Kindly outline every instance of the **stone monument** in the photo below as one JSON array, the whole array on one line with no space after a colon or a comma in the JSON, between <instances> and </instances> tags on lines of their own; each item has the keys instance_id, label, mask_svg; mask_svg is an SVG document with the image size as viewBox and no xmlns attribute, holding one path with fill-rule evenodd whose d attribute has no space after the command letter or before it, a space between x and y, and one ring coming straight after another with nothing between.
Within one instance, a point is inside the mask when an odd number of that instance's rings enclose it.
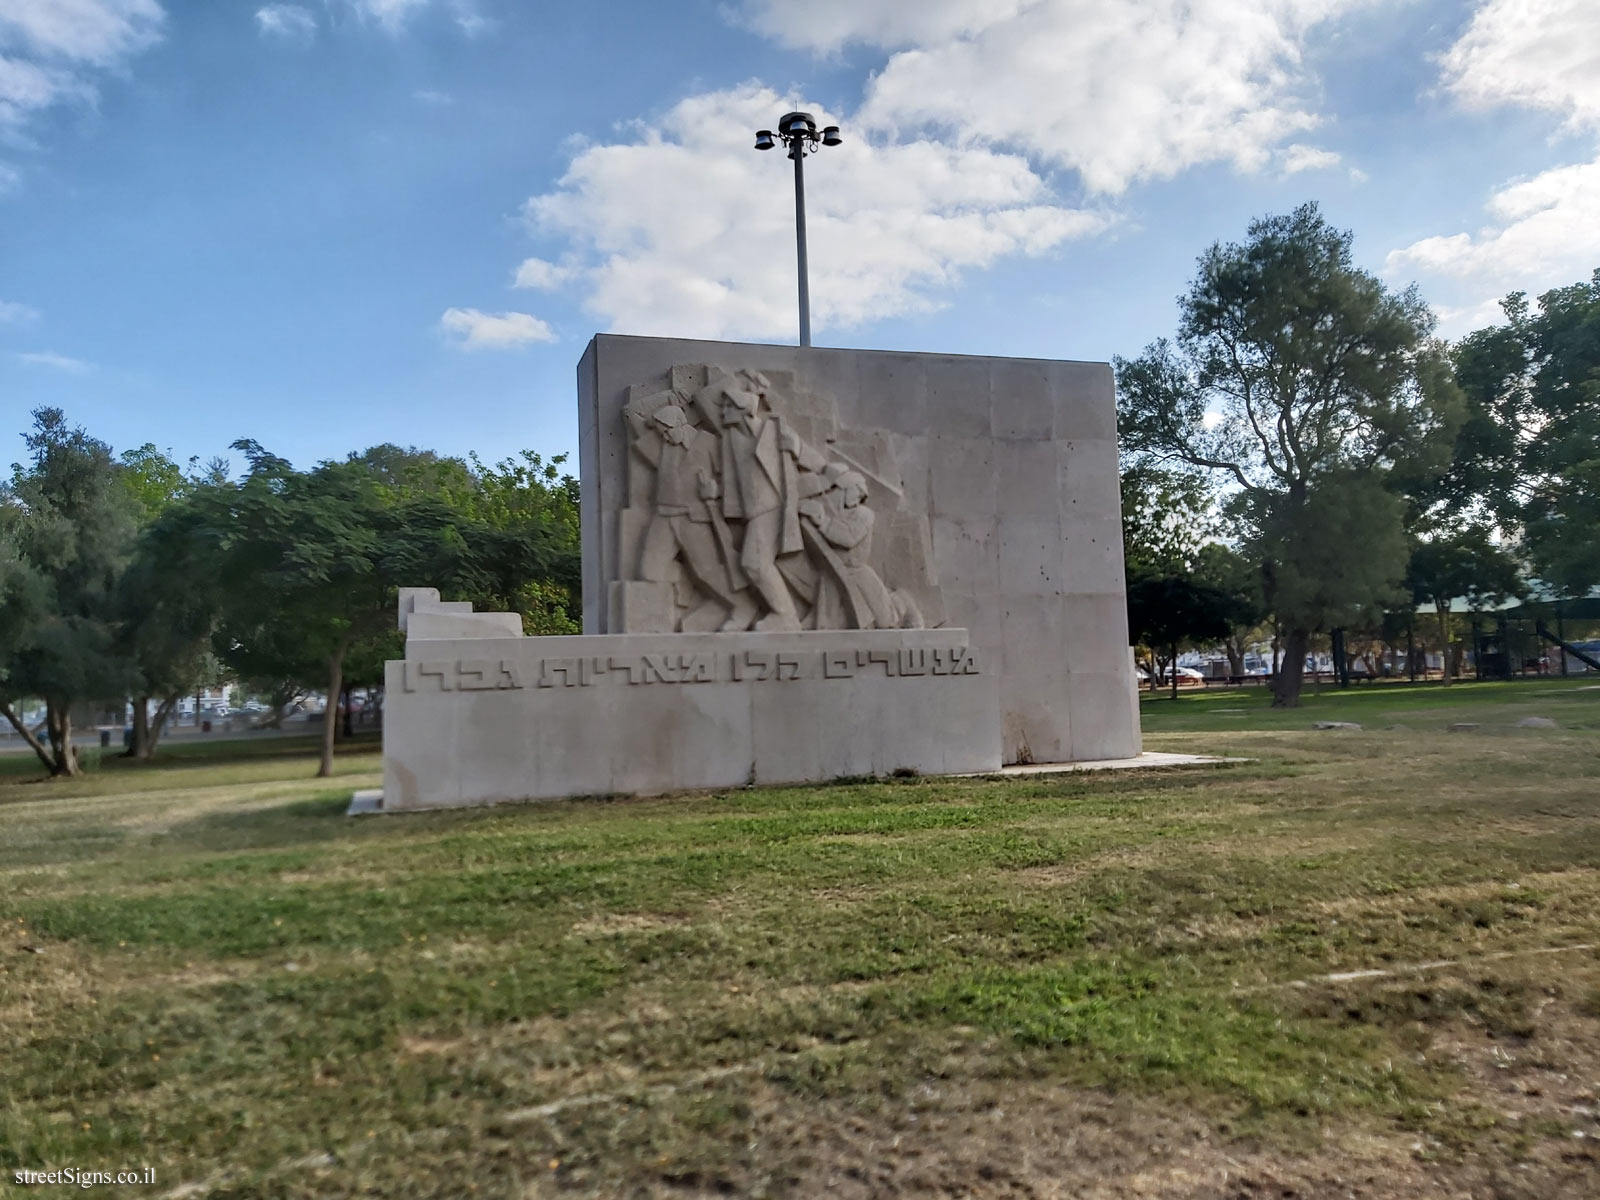
<instances>
[{"instance_id":1,"label":"stone monument","mask_svg":"<svg viewBox=\"0 0 1600 1200\"><path fill-rule=\"evenodd\" d=\"M606 793L639 793L872 774L985 772L1013 763L1129 758L1139 754L1137 699L1126 629L1112 375L1105 364L817 349L598 335L578 366L584 635L525 639L515 614L476 613L427 589L403 589L400 615L407 656L387 669L384 810Z\"/></svg>"}]
</instances>

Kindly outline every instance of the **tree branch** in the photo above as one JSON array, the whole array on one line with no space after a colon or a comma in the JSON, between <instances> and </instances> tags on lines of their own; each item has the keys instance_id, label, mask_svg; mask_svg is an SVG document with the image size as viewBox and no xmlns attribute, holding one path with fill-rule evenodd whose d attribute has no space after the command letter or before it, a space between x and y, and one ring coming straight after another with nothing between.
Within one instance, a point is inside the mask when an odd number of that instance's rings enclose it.
<instances>
[{"instance_id":1,"label":"tree branch","mask_svg":"<svg viewBox=\"0 0 1600 1200\"><path fill-rule=\"evenodd\" d=\"M55 766L54 761L46 747L24 724L8 702L0 702L0 711L23 739L34 751L45 767L53 772Z\"/></svg>"}]
</instances>

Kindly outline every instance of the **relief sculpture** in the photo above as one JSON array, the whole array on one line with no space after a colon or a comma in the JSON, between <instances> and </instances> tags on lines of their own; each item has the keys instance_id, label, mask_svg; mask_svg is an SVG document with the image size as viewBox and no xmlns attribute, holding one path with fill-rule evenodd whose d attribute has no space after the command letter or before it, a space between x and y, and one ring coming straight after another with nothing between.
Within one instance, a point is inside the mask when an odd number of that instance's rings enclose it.
<instances>
[{"instance_id":1,"label":"relief sculpture","mask_svg":"<svg viewBox=\"0 0 1600 1200\"><path fill-rule=\"evenodd\" d=\"M930 571L926 517L907 510L893 470L887 435L838 431L828 401L757 372L701 364L672 368L662 386L635 386L622 413L629 439L629 505L622 515L620 581L613 593L613 631L621 632L919 628L939 624L941 604ZM884 528L884 514L892 536L874 536Z\"/></svg>"}]
</instances>

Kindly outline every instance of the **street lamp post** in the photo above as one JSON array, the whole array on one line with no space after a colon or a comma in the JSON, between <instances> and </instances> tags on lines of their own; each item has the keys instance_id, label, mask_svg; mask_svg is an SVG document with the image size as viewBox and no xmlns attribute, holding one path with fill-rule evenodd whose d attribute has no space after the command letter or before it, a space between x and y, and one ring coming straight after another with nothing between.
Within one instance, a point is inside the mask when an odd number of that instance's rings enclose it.
<instances>
[{"instance_id":1,"label":"street lamp post","mask_svg":"<svg viewBox=\"0 0 1600 1200\"><path fill-rule=\"evenodd\" d=\"M781 140L794 164L799 314L799 345L811 346L803 162L805 155L814 152L822 146L838 146L842 141L838 126L826 126L819 132L813 115L805 112L791 112L781 117L777 134L770 130L757 130L755 148L759 150L770 150Z\"/></svg>"}]
</instances>

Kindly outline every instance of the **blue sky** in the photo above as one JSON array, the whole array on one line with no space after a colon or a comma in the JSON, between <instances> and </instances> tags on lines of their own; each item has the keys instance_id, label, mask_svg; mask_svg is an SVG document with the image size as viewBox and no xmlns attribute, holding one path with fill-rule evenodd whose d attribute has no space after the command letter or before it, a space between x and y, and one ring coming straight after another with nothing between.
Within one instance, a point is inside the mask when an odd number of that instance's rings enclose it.
<instances>
[{"instance_id":1,"label":"blue sky","mask_svg":"<svg viewBox=\"0 0 1600 1200\"><path fill-rule=\"evenodd\" d=\"M819 344L1088 359L1131 353L1174 328L1174 302L1207 244L1242 237L1249 218L1316 199L1332 221L1355 232L1359 260L1397 286L1416 280L1451 337L1493 319L1498 296L1583 280L1600 262L1600 22L1593 0L812 0L548 3L529 0L0 0L0 463L18 456L28 409L51 403L119 449L146 442L205 459L246 435L305 465L385 440L483 456L576 449L574 366L596 330L782 342L794 338L792 195L787 162L752 150L750 133L796 102L843 125L847 144L809 159L815 339Z\"/></svg>"}]
</instances>

